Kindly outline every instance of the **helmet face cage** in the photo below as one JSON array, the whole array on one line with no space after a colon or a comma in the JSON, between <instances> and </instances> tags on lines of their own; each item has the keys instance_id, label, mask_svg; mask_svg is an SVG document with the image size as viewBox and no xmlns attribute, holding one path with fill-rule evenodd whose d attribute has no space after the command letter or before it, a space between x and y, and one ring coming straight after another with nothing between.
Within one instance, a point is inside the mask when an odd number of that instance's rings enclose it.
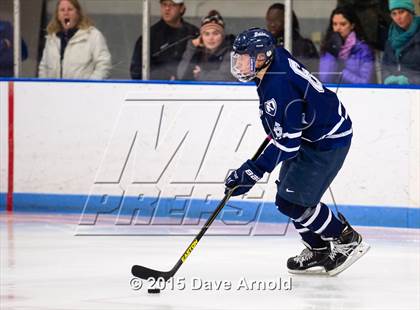
<instances>
[{"instance_id":1,"label":"helmet face cage","mask_svg":"<svg viewBox=\"0 0 420 310\"><path fill-rule=\"evenodd\" d=\"M255 77L257 73L256 68L256 57L248 54L240 54L235 52L231 52L231 72L233 76L237 79L242 82L246 82L250 81Z\"/></svg>"},{"instance_id":2,"label":"helmet face cage","mask_svg":"<svg viewBox=\"0 0 420 310\"><path fill-rule=\"evenodd\" d=\"M273 52L275 48L275 41L271 34L266 30L258 28L252 28L245 31L238 35L233 45L233 51L231 54L231 74L240 81L245 82L252 80L260 70L268 65L271 61L273 56ZM259 60L264 60L264 63L256 69L257 58ZM259 58L260 54L264 55L264 59Z\"/></svg>"}]
</instances>

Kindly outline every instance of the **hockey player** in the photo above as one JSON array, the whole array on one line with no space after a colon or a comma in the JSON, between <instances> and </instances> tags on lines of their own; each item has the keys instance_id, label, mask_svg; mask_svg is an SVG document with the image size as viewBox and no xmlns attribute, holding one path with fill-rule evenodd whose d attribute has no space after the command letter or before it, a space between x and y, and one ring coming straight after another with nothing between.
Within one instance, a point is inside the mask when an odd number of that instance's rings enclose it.
<instances>
[{"instance_id":1,"label":"hockey player","mask_svg":"<svg viewBox=\"0 0 420 310\"><path fill-rule=\"evenodd\" d=\"M295 227L300 234L306 248L298 255L288 259L287 266L290 273L325 273L335 275L343 271L368 251L369 245L362 241L362 236L352 228L342 214L338 213L338 217L324 204L319 201L342 166L350 147L352 136L352 123L346 110L333 91L329 90L300 63L282 47L276 48L272 35L264 29L252 28L239 34L234 42L231 57L231 70L233 75L242 82L255 80L260 101L260 116L265 132L273 138L271 142L260 157L255 161L248 160L227 178L225 184L227 188L233 190L233 196L241 195L247 192L266 172L270 173L282 161L277 187L276 204L279 211L290 217Z\"/></svg>"}]
</instances>

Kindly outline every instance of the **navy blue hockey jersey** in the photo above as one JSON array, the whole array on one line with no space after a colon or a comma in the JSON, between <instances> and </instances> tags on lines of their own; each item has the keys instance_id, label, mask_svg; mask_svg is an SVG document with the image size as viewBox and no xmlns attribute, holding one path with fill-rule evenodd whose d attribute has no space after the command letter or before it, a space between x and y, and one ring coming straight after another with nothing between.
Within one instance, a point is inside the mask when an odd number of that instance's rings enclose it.
<instances>
[{"instance_id":1,"label":"navy blue hockey jersey","mask_svg":"<svg viewBox=\"0 0 420 310\"><path fill-rule=\"evenodd\" d=\"M261 156L256 161L257 166L270 173L279 162L293 157L297 154L302 142L320 150L328 150L348 145L352 137L352 123L343 105L339 100L335 93L325 88L319 80L308 72L301 63L300 63L283 48L279 47L275 51L274 59L261 80L256 79L258 93L260 100L260 117L266 133L272 137L272 141Z\"/></svg>"}]
</instances>

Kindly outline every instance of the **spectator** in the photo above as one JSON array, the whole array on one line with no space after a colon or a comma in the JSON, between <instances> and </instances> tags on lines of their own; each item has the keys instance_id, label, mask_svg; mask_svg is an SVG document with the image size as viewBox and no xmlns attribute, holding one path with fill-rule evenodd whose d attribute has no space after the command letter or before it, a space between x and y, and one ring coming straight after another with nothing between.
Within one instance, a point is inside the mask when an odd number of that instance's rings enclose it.
<instances>
[{"instance_id":1,"label":"spectator","mask_svg":"<svg viewBox=\"0 0 420 310\"><path fill-rule=\"evenodd\" d=\"M302 37L298 20L294 11L292 13L292 46L292 55L305 65L308 70L312 72L317 70L319 57L316 47L311 40ZM284 16L285 8L284 4L279 3L275 3L269 7L266 14L266 22L267 30L269 30L276 40L278 46L284 47Z\"/></svg>"},{"instance_id":2,"label":"spectator","mask_svg":"<svg viewBox=\"0 0 420 310\"><path fill-rule=\"evenodd\" d=\"M182 17L184 15L186 8L182 0L160 0L160 7L161 19L150 28L150 37L153 38L150 42L150 79L155 80L174 80L176 76L177 67L181 59L186 47L187 40L197 36L198 32L198 28L184 21ZM142 36L140 36L135 45L130 68L131 79L142 79Z\"/></svg>"},{"instance_id":3,"label":"spectator","mask_svg":"<svg viewBox=\"0 0 420 310\"><path fill-rule=\"evenodd\" d=\"M348 5L352 7L358 17L364 31L366 43L378 50L383 51L386 39L387 39L388 28L391 21L388 10L388 0L337 0L337 6L344 6Z\"/></svg>"},{"instance_id":4,"label":"spectator","mask_svg":"<svg viewBox=\"0 0 420 310\"><path fill-rule=\"evenodd\" d=\"M39 77L44 78L92 79L104 79L109 77L111 66L111 57L105 39L99 30L93 26L91 21L84 13L78 1L79 0L58 0L53 18L47 26L48 33L45 46L39 68Z\"/></svg>"},{"instance_id":5,"label":"spectator","mask_svg":"<svg viewBox=\"0 0 420 310\"><path fill-rule=\"evenodd\" d=\"M325 37L321 45L321 56L319 74L321 81L327 83L368 83L372 82L374 69L374 55L372 49L364 41L364 34L359 19L353 10L347 6L335 8L331 15L328 29Z\"/></svg>"},{"instance_id":6,"label":"spectator","mask_svg":"<svg viewBox=\"0 0 420 310\"><path fill-rule=\"evenodd\" d=\"M14 66L13 35L13 29L12 25L8 22L0 20L0 77L14 77ZM26 44L22 39L21 44L21 57L22 61L28 58L28 53Z\"/></svg>"},{"instance_id":7,"label":"spectator","mask_svg":"<svg viewBox=\"0 0 420 310\"><path fill-rule=\"evenodd\" d=\"M393 22L390 27L382 63L383 67L384 84L420 84L420 17L415 16L414 5L411 0L390 0L389 5Z\"/></svg>"},{"instance_id":8,"label":"spectator","mask_svg":"<svg viewBox=\"0 0 420 310\"><path fill-rule=\"evenodd\" d=\"M189 80L222 81L230 80L234 82L235 78L230 74L230 53L234 38L234 35L225 35L223 18L216 10L211 10L208 15L202 19L200 31L200 35L189 42L178 67L177 73L178 79Z\"/></svg>"}]
</instances>

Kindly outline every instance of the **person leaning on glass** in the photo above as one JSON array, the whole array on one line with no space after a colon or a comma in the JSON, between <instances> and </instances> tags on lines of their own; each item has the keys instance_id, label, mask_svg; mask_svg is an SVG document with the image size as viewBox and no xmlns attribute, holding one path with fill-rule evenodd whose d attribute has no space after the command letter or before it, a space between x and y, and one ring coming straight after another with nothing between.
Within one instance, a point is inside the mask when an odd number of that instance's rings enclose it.
<instances>
[{"instance_id":1,"label":"person leaning on glass","mask_svg":"<svg viewBox=\"0 0 420 310\"><path fill-rule=\"evenodd\" d=\"M39 78L46 78L87 79L105 79L109 77L111 68L111 56L104 37L98 29L94 27L91 21L84 13L78 1L79 0L58 0L54 15L47 27L47 36L42 58L39 67Z\"/></svg>"},{"instance_id":2,"label":"person leaning on glass","mask_svg":"<svg viewBox=\"0 0 420 310\"><path fill-rule=\"evenodd\" d=\"M202 20L200 30L200 35L189 42L177 70L177 75L178 79L185 80L218 81L235 81L234 77L230 73L230 57L231 47L235 38L234 35L225 35L225 24L223 19L219 12L215 10L211 10Z\"/></svg>"},{"instance_id":3,"label":"person leaning on glass","mask_svg":"<svg viewBox=\"0 0 420 310\"><path fill-rule=\"evenodd\" d=\"M382 65L384 84L397 84L401 85L408 84L420 84L420 17L416 16L413 2L410 0L390 0L389 4L389 8L391 12L391 17L393 21L390 27L383 58Z\"/></svg>"}]
</instances>

